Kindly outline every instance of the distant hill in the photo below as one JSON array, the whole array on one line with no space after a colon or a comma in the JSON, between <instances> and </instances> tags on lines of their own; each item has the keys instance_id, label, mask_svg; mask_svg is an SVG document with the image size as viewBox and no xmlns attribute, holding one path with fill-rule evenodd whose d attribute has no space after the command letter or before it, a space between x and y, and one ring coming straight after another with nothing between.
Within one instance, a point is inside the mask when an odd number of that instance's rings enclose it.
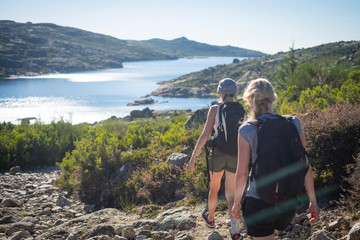
<instances>
[{"instance_id":1,"label":"distant hill","mask_svg":"<svg viewBox=\"0 0 360 240\"><path fill-rule=\"evenodd\" d=\"M236 63L212 67L196 72L185 75L173 80L162 82L160 87L151 94L153 95L171 97L217 97L216 92L216 88L219 80L226 77L233 78L240 87L244 86L248 81L260 77L270 77L274 72L284 61L289 54L288 52L280 52L276 54L264 56L256 58L249 58ZM296 49L295 54L298 64L308 61L314 61L332 66L339 64L344 64L354 69L360 67L360 41L351 41L347 42L340 42L324 44L315 47L304 49Z\"/></svg>"},{"instance_id":2,"label":"distant hill","mask_svg":"<svg viewBox=\"0 0 360 240\"><path fill-rule=\"evenodd\" d=\"M0 77L7 77L13 75L36 75L48 73L63 73L110 68L121 68L124 61L155 60L175 59L186 56L258 56L263 54L259 52L227 46L225 47L214 46L190 41L185 38L176 39L171 41L156 39L145 41L122 40L109 36L90 32L70 27L65 27L47 23L34 24L30 23L17 23L13 21L2 20L0 23Z\"/></svg>"},{"instance_id":3,"label":"distant hill","mask_svg":"<svg viewBox=\"0 0 360 240\"><path fill-rule=\"evenodd\" d=\"M136 46L147 47L155 50L169 53L178 56L222 56L253 57L257 57L267 55L263 53L258 51L257 51L229 46L219 46L211 45L190 40L184 37L181 37L170 41L161 39L153 39L141 41L128 41Z\"/></svg>"}]
</instances>

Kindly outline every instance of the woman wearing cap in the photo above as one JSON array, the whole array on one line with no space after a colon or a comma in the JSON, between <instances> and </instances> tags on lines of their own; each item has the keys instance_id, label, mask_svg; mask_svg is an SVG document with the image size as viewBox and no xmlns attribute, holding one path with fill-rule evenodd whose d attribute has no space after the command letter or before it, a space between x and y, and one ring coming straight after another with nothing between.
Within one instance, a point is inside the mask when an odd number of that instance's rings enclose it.
<instances>
[{"instance_id":1,"label":"woman wearing cap","mask_svg":"<svg viewBox=\"0 0 360 240\"><path fill-rule=\"evenodd\" d=\"M218 197L218 192L221 186L221 180L225 171L225 193L228 204L229 214L234 201L235 181L235 176L237 165L237 156L227 155L219 151L214 151L214 156L213 161L209 165L209 169L212 173L210 175L210 188L208 198L208 210L204 209L202 216L205 221L207 226L211 228L215 228L215 222L214 218ZM213 129L216 131L217 125L218 123L219 105L217 104L210 107L204 128L198 140L189 162L189 167L195 172L195 162L196 158L206 143ZM220 81L217 88L217 91L220 97L220 103L229 102L234 102L234 98L237 92L237 87L235 82L229 78L225 78ZM239 239L239 220L231 217L231 234L233 239Z\"/></svg>"}]
</instances>

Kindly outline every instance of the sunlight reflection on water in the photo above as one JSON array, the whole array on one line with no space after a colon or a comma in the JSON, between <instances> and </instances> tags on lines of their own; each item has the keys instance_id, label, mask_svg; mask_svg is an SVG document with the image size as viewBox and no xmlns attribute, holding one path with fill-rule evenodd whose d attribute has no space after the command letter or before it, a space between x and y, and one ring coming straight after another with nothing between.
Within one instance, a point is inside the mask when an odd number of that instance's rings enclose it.
<instances>
[{"instance_id":1,"label":"sunlight reflection on water","mask_svg":"<svg viewBox=\"0 0 360 240\"><path fill-rule=\"evenodd\" d=\"M124 68L65 74L53 74L31 77L21 77L0 81L0 121L19 123L18 119L33 117L42 122L48 123L62 119L75 124L84 122L92 123L106 119L112 116L123 117L129 115L132 110L141 110L147 107L154 110L196 110L210 105L216 98L171 98L151 96L157 103L149 105L133 106L127 106L128 103L138 100L159 87L158 82L166 80L170 80L185 74L221 64L231 63L234 57L211 57L205 58L184 59L165 61L149 61L124 63Z\"/></svg>"}]
</instances>

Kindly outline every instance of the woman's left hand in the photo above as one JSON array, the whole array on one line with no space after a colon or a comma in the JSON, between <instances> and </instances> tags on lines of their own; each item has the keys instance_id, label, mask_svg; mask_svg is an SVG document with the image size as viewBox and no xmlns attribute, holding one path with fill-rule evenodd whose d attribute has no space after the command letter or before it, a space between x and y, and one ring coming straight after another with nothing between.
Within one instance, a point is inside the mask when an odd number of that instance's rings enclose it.
<instances>
[{"instance_id":1,"label":"woman's left hand","mask_svg":"<svg viewBox=\"0 0 360 240\"><path fill-rule=\"evenodd\" d=\"M189 164L188 164L191 170L194 171L195 171L195 159L196 158L192 157L189 162Z\"/></svg>"},{"instance_id":2,"label":"woman's left hand","mask_svg":"<svg viewBox=\"0 0 360 240\"><path fill-rule=\"evenodd\" d=\"M230 217L234 218L239 219L241 207L241 203L234 203L232 207L231 214L232 216Z\"/></svg>"}]
</instances>

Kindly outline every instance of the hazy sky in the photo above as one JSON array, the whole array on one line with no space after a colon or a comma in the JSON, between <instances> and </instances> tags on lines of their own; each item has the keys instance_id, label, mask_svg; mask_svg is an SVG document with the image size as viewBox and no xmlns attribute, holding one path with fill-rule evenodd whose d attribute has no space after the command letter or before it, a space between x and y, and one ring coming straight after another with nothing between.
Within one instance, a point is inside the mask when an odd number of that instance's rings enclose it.
<instances>
[{"instance_id":1,"label":"hazy sky","mask_svg":"<svg viewBox=\"0 0 360 240\"><path fill-rule=\"evenodd\" d=\"M294 48L305 48L331 42L355 40L360 40L360 0L227 0L217 1L209 0L0 0L0 20L12 20L17 22L50 23L78 28L94 32L113 36L122 39L145 40L153 38L160 38L169 40L184 36L191 40L221 46L229 45L261 51L267 53L275 53L279 51L288 51L294 42Z\"/></svg>"}]
</instances>

